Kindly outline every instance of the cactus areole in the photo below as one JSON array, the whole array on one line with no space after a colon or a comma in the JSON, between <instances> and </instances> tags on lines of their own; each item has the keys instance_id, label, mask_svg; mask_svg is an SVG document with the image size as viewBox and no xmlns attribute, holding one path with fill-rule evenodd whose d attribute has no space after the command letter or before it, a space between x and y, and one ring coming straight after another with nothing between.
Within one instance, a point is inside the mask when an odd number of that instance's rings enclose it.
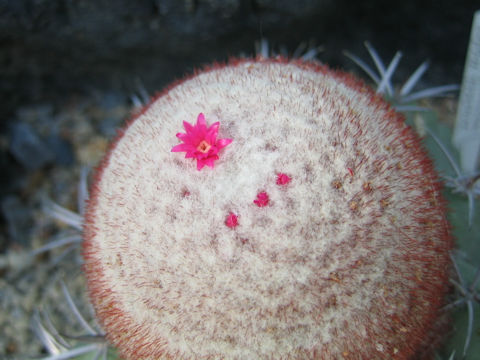
<instances>
[{"instance_id":1,"label":"cactus areole","mask_svg":"<svg viewBox=\"0 0 480 360\"><path fill-rule=\"evenodd\" d=\"M109 340L125 359L423 359L434 339L447 285L451 240L438 178L417 136L391 107L358 79L320 65L285 59L261 59L232 61L226 65L215 65L169 87L128 124L112 146L98 170L87 211L84 232L85 268L91 300Z\"/></svg>"}]
</instances>

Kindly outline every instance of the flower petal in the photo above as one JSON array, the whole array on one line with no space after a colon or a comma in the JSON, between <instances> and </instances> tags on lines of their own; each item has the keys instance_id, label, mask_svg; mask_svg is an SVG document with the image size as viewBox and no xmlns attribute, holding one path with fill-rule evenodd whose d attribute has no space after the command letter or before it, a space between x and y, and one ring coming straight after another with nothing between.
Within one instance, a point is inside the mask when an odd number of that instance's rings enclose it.
<instances>
[{"instance_id":1,"label":"flower petal","mask_svg":"<svg viewBox=\"0 0 480 360\"><path fill-rule=\"evenodd\" d=\"M200 113L197 118L197 123L196 125L197 131L203 135L205 135L207 131L207 128L205 118L203 113Z\"/></svg>"},{"instance_id":2,"label":"flower petal","mask_svg":"<svg viewBox=\"0 0 480 360\"><path fill-rule=\"evenodd\" d=\"M196 149L191 145L187 143L182 143L175 146L171 149L171 152L178 152L191 151Z\"/></svg>"},{"instance_id":3,"label":"flower petal","mask_svg":"<svg viewBox=\"0 0 480 360\"><path fill-rule=\"evenodd\" d=\"M197 170L200 171L206 164L204 163L206 162L200 159L197 159Z\"/></svg>"},{"instance_id":4,"label":"flower petal","mask_svg":"<svg viewBox=\"0 0 480 360\"><path fill-rule=\"evenodd\" d=\"M218 149L219 150L230 144L233 140L234 139L223 138L225 139L220 139L216 142L216 146Z\"/></svg>"},{"instance_id":5,"label":"flower petal","mask_svg":"<svg viewBox=\"0 0 480 360\"><path fill-rule=\"evenodd\" d=\"M183 124L187 134L190 134L195 132L194 126L187 122L188 121L183 121Z\"/></svg>"},{"instance_id":6,"label":"flower petal","mask_svg":"<svg viewBox=\"0 0 480 360\"><path fill-rule=\"evenodd\" d=\"M184 142L187 142L190 137L190 135L185 133L178 133L177 132L176 137Z\"/></svg>"},{"instance_id":7,"label":"flower petal","mask_svg":"<svg viewBox=\"0 0 480 360\"><path fill-rule=\"evenodd\" d=\"M208 128L206 136L206 141L210 144L215 144L218 131L220 124L221 123L217 122L213 124Z\"/></svg>"},{"instance_id":8,"label":"flower petal","mask_svg":"<svg viewBox=\"0 0 480 360\"><path fill-rule=\"evenodd\" d=\"M218 156L214 155L216 156L210 157L204 160L205 164L211 168L214 168L214 161L217 160L218 160Z\"/></svg>"}]
</instances>

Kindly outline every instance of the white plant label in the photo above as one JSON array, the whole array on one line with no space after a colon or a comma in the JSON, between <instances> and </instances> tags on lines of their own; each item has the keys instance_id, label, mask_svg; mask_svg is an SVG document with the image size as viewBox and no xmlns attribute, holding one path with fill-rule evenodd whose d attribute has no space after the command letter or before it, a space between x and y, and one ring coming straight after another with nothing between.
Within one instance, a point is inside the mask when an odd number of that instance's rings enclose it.
<instances>
[{"instance_id":1,"label":"white plant label","mask_svg":"<svg viewBox=\"0 0 480 360\"><path fill-rule=\"evenodd\" d=\"M477 169L480 151L480 10L475 12L471 33L463 77L453 141L460 153L461 161L461 167L465 174L473 174Z\"/></svg>"}]
</instances>

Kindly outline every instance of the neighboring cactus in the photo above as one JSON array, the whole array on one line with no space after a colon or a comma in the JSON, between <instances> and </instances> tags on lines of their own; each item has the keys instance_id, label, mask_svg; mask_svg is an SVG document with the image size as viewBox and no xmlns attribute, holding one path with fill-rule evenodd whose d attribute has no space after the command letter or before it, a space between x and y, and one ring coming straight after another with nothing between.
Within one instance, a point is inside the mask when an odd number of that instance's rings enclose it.
<instances>
[{"instance_id":1,"label":"neighboring cactus","mask_svg":"<svg viewBox=\"0 0 480 360\"><path fill-rule=\"evenodd\" d=\"M448 254L452 244L437 176L416 135L389 105L365 85L349 75L299 61L262 59L238 61L213 67L170 87L131 122L117 139L98 170L87 211L84 232L85 267L91 299L108 338L126 359L199 358L219 359L296 358L340 359L409 359L426 357L438 337L451 262ZM186 133L177 135L186 145L181 147L175 136L182 128L182 121L191 122L199 118L196 126L185 124ZM197 163L172 152L172 148L197 159Z\"/></svg>"}]
</instances>

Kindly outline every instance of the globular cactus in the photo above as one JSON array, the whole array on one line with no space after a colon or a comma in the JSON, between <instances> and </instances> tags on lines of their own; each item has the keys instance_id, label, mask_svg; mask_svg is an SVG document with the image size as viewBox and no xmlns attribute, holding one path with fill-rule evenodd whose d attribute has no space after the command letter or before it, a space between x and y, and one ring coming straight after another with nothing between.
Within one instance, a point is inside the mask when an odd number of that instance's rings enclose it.
<instances>
[{"instance_id":1,"label":"globular cactus","mask_svg":"<svg viewBox=\"0 0 480 360\"><path fill-rule=\"evenodd\" d=\"M444 296L448 290L449 254L452 244L438 178L417 136L385 101L354 77L311 62L262 59L234 61L226 65L215 65L169 87L135 118L116 140L98 170L86 214L84 233L85 268L91 299L108 338L126 359L414 359L427 357L438 336Z\"/></svg>"}]
</instances>

